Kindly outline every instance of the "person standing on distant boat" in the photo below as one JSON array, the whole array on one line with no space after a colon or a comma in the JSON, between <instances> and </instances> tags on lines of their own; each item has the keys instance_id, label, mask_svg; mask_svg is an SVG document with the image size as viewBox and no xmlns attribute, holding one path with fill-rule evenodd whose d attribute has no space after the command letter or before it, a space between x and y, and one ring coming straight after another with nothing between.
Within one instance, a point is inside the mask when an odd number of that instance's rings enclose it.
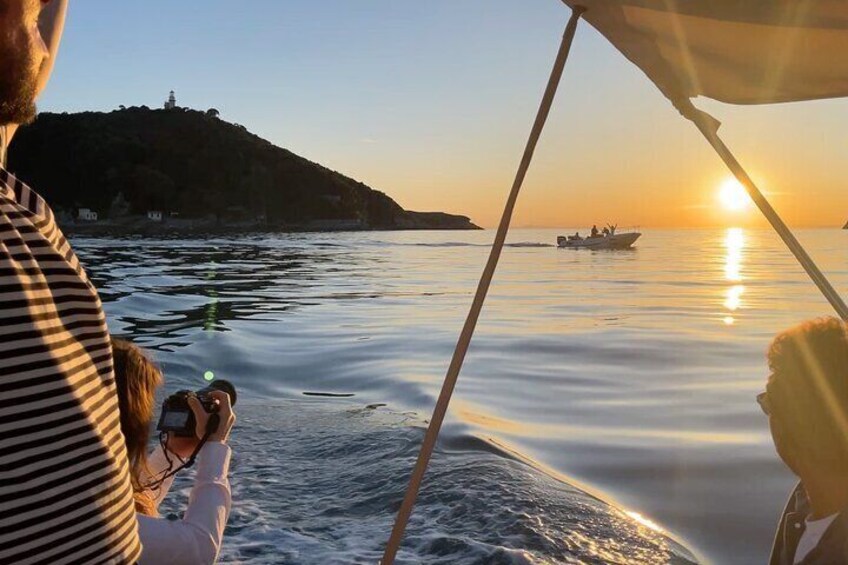
<instances>
[{"instance_id":1,"label":"person standing on distant boat","mask_svg":"<svg viewBox=\"0 0 848 565\"><path fill-rule=\"evenodd\" d=\"M141 554L126 450L120 430L110 339L98 294L55 222L53 213L40 196L4 168L7 146L19 124L29 123L36 115L34 100L48 80L61 38L68 0L0 0L0 255L0 273L3 289L0 295L0 392L0 490L3 494L0 515L0 563L135 563Z\"/></svg>"},{"instance_id":2,"label":"person standing on distant boat","mask_svg":"<svg viewBox=\"0 0 848 565\"><path fill-rule=\"evenodd\" d=\"M835 318L823 318L807 322L783 332L774 339L768 352L768 361L771 373L765 390L756 399L767 416L776 451L783 461L800 480L783 512L773 544L770 565L807 565L848 563L848 324Z\"/></svg>"},{"instance_id":3,"label":"person standing on distant boat","mask_svg":"<svg viewBox=\"0 0 848 565\"><path fill-rule=\"evenodd\" d=\"M593 225L591 230L591 234L590 237L598 237L599 235L599 231L596 225Z\"/></svg>"}]
</instances>

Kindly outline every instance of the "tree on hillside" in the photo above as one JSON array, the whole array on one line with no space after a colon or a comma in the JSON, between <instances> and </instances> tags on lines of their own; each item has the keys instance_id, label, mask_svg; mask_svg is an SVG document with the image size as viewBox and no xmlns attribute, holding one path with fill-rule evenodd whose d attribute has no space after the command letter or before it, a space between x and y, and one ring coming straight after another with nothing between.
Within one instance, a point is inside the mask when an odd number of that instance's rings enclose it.
<instances>
[{"instance_id":1,"label":"tree on hillside","mask_svg":"<svg viewBox=\"0 0 848 565\"><path fill-rule=\"evenodd\" d=\"M137 214L143 214L150 210L162 210L166 208L170 197L174 192L174 182L170 177L157 170L144 165L135 165L126 180L131 195L130 202L133 212Z\"/></svg>"}]
</instances>

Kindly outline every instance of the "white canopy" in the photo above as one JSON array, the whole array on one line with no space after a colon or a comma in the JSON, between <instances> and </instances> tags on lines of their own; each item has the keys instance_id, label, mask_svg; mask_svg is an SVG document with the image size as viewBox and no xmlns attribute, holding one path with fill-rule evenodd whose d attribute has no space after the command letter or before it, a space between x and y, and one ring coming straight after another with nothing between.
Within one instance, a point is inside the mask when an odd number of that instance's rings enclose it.
<instances>
[{"instance_id":1,"label":"white canopy","mask_svg":"<svg viewBox=\"0 0 848 565\"><path fill-rule=\"evenodd\" d=\"M688 99L700 95L733 104L756 104L795 101L848 96L848 0L564 0L567 5L587 8L582 16L631 61L640 68L683 113L687 115Z\"/></svg>"}]
</instances>

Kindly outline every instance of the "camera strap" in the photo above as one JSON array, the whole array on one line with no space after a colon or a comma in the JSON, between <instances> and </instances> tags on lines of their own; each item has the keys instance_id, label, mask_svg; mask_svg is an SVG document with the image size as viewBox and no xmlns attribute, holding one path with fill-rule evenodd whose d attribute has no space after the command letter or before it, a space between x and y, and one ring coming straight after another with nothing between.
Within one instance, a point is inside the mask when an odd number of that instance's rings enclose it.
<instances>
[{"instance_id":1,"label":"camera strap","mask_svg":"<svg viewBox=\"0 0 848 565\"><path fill-rule=\"evenodd\" d=\"M169 451L166 444L167 432L161 432L159 436L159 441L169 465L167 469L161 472L159 477L147 484L141 486L146 490L158 490L167 479L175 475L180 471L184 469L189 468L193 465L200 451L211 435L218 427L220 423L220 417L217 413L213 413L208 419L204 435L199 442L190 456L185 461L181 460L181 465L174 469L173 462L168 455Z\"/></svg>"}]
</instances>

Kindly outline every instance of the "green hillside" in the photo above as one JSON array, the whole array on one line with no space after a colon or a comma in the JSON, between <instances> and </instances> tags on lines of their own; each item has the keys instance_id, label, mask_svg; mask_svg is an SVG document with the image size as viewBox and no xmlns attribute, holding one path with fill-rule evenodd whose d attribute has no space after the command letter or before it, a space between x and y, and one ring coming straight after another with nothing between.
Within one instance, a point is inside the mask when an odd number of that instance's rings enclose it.
<instances>
[{"instance_id":1,"label":"green hillside","mask_svg":"<svg viewBox=\"0 0 848 565\"><path fill-rule=\"evenodd\" d=\"M66 114L41 113L34 124L21 129L9 151L9 169L38 190L55 208L71 218L81 206L96 211L101 221L120 222L120 218L139 217L151 210L163 211L165 218L204 219L218 226L253 223L273 229L291 226L348 227L363 229L476 229L467 217L440 213L419 213L406 211L385 194L351 178L303 158L248 132L244 127L221 120L212 112L207 113L185 109L153 110L143 107L113 111Z\"/></svg>"}]
</instances>

